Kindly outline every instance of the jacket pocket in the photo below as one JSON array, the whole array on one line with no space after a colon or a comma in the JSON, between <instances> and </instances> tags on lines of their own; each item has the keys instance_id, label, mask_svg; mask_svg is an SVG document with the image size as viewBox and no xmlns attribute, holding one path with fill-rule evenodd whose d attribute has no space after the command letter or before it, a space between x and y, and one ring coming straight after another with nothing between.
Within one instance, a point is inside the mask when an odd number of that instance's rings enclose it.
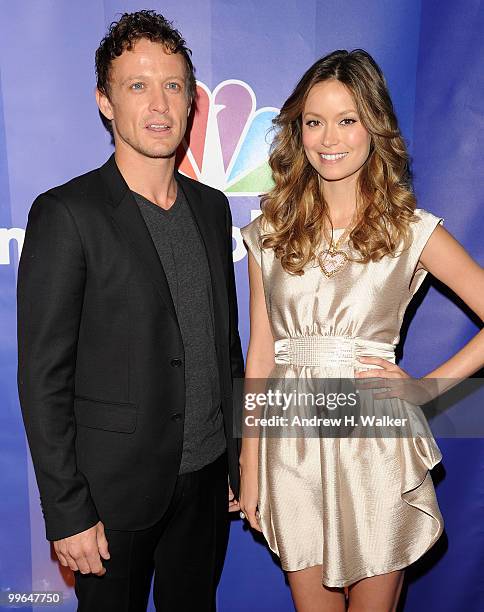
<instances>
[{"instance_id":1,"label":"jacket pocket","mask_svg":"<svg viewBox=\"0 0 484 612\"><path fill-rule=\"evenodd\" d=\"M132 433L136 430L137 420L137 414L136 405L129 403L112 403L79 397L74 398L74 412L77 425L91 428L123 433Z\"/></svg>"}]
</instances>

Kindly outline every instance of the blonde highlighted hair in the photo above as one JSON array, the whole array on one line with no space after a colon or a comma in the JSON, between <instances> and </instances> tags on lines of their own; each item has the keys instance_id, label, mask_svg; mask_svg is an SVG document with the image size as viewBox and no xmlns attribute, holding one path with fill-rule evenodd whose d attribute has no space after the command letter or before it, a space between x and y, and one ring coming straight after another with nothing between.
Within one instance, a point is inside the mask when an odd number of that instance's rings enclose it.
<instances>
[{"instance_id":1,"label":"blonde highlighted hair","mask_svg":"<svg viewBox=\"0 0 484 612\"><path fill-rule=\"evenodd\" d=\"M333 78L346 86L354 100L358 114L371 139L369 155L358 176L357 191L358 220L349 237L359 262L377 261L386 255L395 255L398 248L408 248L410 238L409 223L417 220L413 213L417 204L412 191L408 155L404 141L401 135L383 74L373 58L364 50L359 49L352 51L338 50L320 59L307 70L273 121L275 132L269 162L275 184L272 190L262 197L261 206L269 231L262 236L262 248L273 248L284 269L291 274L302 275L304 267L314 259L315 250L323 237L327 237L331 223L328 206L323 196L320 176L307 160L302 141L302 113L309 92L314 85Z\"/></svg>"}]
</instances>

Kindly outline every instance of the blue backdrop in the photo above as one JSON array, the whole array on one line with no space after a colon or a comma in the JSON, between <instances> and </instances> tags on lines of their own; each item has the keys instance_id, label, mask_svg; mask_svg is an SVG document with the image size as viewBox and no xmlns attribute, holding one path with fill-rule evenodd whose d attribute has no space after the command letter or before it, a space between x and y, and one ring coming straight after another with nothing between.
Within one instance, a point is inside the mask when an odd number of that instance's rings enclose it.
<instances>
[{"instance_id":1,"label":"blue backdrop","mask_svg":"<svg viewBox=\"0 0 484 612\"><path fill-rule=\"evenodd\" d=\"M259 208L257 195L268 187L266 127L302 73L315 59L337 48L365 47L384 69L411 155L419 206L445 218L445 225L478 261L483 261L481 176L484 124L482 101L484 93L484 9L480 0L406 0L402 3L389 0L264 0L237 2L229 0L152 0L149 7L138 1L86 0L81 4L58 0L20 0L2 5L2 33L0 40L0 467L0 591L64 590L64 610L76 610L71 573L60 568L45 537L38 495L23 430L16 390L15 280L28 209L38 193L103 163L112 150L109 137L101 125L94 99L94 52L109 23L121 12L147 8L159 10L180 28L193 51L201 99L200 110L181 169L220 188L229 196L234 218L234 251L239 299L241 337L246 348L248 337L248 294L245 255L238 228L248 223ZM404 605L406 611L477 612L484 609L484 521L484 440L438 440L444 456L443 465L436 469L437 491L447 530L436 547L409 570ZM226 565L218 595L220 612L293 610L283 574L265 546L234 519ZM478 322L437 282L425 288L425 299L406 321L401 365L415 376L423 375L454 353L476 332Z\"/></svg>"}]
</instances>

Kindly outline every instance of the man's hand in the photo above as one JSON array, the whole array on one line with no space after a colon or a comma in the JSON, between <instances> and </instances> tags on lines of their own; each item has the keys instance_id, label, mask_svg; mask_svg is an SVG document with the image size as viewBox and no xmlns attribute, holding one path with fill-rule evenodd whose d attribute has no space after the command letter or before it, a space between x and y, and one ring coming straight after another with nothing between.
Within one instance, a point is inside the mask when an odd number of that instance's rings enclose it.
<instances>
[{"instance_id":1,"label":"man's hand","mask_svg":"<svg viewBox=\"0 0 484 612\"><path fill-rule=\"evenodd\" d=\"M240 505L238 501L239 500L236 500L229 484L228 489L228 498L229 502L228 511L231 512L240 511Z\"/></svg>"},{"instance_id":2,"label":"man's hand","mask_svg":"<svg viewBox=\"0 0 484 612\"><path fill-rule=\"evenodd\" d=\"M104 559L109 559L108 543L105 536L103 523L99 521L96 525L82 532L54 542L54 548L60 562L64 566L69 567L74 571L79 571L83 574L92 573L96 575L101 576L105 574L106 570L102 564L100 556Z\"/></svg>"}]
</instances>

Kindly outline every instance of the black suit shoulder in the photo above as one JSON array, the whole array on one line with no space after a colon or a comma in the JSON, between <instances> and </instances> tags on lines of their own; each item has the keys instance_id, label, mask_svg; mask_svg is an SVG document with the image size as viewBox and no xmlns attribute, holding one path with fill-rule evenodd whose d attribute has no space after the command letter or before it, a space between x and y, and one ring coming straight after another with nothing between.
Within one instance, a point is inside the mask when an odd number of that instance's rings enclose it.
<instances>
[{"instance_id":1,"label":"black suit shoulder","mask_svg":"<svg viewBox=\"0 0 484 612\"><path fill-rule=\"evenodd\" d=\"M63 184L53 187L40 195L35 199L42 201L47 200L61 202L75 215L86 212L90 209L99 210L99 205L111 200L108 187L103 179L100 167L73 178ZM226 217L230 216L230 209L227 197L223 192L177 172L177 178L183 186L196 192L205 206L209 206L215 213Z\"/></svg>"},{"instance_id":2,"label":"black suit shoulder","mask_svg":"<svg viewBox=\"0 0 484 612\"><path fill-rule=\"evenodd\" d=\"M183 186L187 186L197 191L202 199L204 203L213 203L214 206L218 208L220 207L224 212L229 205L228 200L224 193L218 189L212 187L189 177L178 172L176 177L181 181Z\"/></svg>"},{"instance_id":3,"label":"black suit shoulder","mask_svg":"<svg viewBox=\"0 0 484 612\"><path fill-rule=\"evenodd\" d=\"M39 196L39 198L46 196L56 200L60 201L70 208L72 207L85 206L96 204L101 200L107 199L107 192L98 169L95 169L73 178L63 184L51 188Z\"/></svg>"},{"instance_id":4,"label":"black suit shoulder","mask_svg":"<svg viewBox=\"0 0 484 612\"><path fill-rule=\"evenodd\" d=\"M226 198L223 192L206 184L191 178L177 171L178 178L182 180L186 184L199 191L203 197L207 197Z\"/></svg>"}]
</instances>

